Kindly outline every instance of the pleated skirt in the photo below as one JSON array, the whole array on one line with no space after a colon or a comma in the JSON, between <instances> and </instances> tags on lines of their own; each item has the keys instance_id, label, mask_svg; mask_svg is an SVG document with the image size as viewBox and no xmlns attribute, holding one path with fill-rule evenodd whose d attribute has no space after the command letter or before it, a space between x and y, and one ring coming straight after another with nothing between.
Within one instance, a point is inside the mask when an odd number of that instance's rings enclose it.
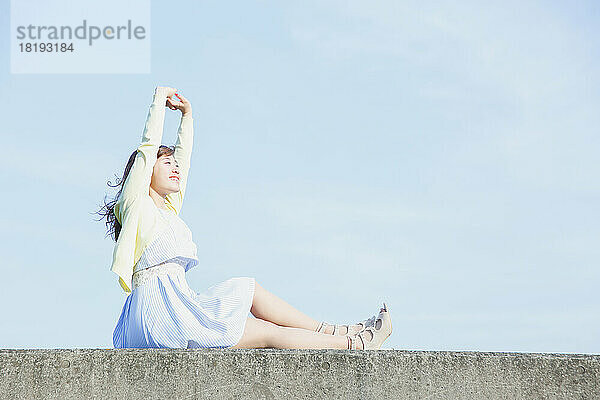
<instances>
[{"instance_id":1,"label":"pleated skirt","mask_svg":"<svg viewBox=\"0 0 600 400\"><path fill-rule=\"evenodd\" d=\"M255 287L255 279L250 277L235 277L214 285L201 293L197 293L190 288L186 280L184 267L175 263L168 263L135 273L133 289L126 299L120 316L113 333L113 344L115 348L225 348L233 346L241 339L252 304Z\"/></svg>"}]
</instances>

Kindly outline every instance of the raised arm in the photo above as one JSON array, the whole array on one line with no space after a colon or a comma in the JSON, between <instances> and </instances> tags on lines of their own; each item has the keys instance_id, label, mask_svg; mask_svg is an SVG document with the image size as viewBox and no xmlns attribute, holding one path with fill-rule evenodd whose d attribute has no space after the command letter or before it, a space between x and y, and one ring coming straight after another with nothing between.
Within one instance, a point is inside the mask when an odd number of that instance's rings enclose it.
<instances>
[{"instance_id":1,"label":"raised arm","mask_svg":"<svg viewBox=\"0 0 600 400\"><path fill-rule=\"evenodd\" d=\"M121 193L115 205L114 212L119 222L123 225L123 219L130 204L142 195L148 195L153 170L157 157L157 153L162 139L164 122L166 99L175 93L175 89L167 87L157 87L154 94L152 103L149 110L144 130L142 136L142 140L137 150L135 160L124 183Z\"/></svg>"},{"instance_id":2,"label":"raised arm","mask_svg":"<svg viewBox=\"0 0 600 400\"><path fill-rule=\"evenodd\" d=\"M174 102L172 99L167 102L167 105L173 104L173 109L180 109L182 113L181 119L177 135L177 140L175 146L174 157L179 167L179 172L180 180L179 184L180 192L172 193L166 196L166 200L179 215L185 194L190 166L193 143L193 122L191 105L186 98L180 95L182 102Z\"/></svg>"}]
</instances>

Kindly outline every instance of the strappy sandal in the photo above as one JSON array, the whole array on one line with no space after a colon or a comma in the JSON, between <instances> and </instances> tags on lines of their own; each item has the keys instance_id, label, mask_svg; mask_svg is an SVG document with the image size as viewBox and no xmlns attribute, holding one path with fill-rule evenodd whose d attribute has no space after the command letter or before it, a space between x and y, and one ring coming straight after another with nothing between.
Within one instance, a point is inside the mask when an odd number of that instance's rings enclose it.
<instances>
[{"instance_id":1,"label":"strappy sandal","mask_svg":"<svg viewBox=\"0 0 600 400\"><path fill-rule=\"evenodd\" d=\"M356 335L347 336L349 344L348 345L348 349L351 350L359 350L359 348L357 346L357 342L359 338L358 334L354 334ZM364 347L364 339L360 338L363 342L363 349Z\"/></svg>"},{"instance_id":2,"label":"strappy sandal","mask_svg":"<svg viewBox=\"0 0 600 400\"><path fill-rule=\"evenodd\" d=\"M333 331L330 335L349 336L354 335L365 330L368 326L374 326L376 320L381 314L381 313L386 307L385 302L384 305L380 312L379 316L372 315L374 316L359 322L353 325L346 325L330 324L324 321L321 322L319 326L316 330L316 332L321 333L325 333L328 326L333 326ZM346 327L347 333L343 334L339 333L342 327ZM358 325L358 327L355 326Z\"/></svg>"},{"instance_id":3,"label":"strappy sandal","mask_svg":"<svg viewBox=\"0 0 600 400\"><path fill-rule=\"evenodd\" d=\"M377 317L373 315L372 317L359 322L353 325L346 325L330 324L324 321L322 321L316 331L316 332L321 333L325 333L328 326L333 326L333 331L330 335L347 336L356 334L364 330L366 327L373 326ZM346 327L346 334L341 334L341 327ZM354 326L358 325L358 327Z\"/></svg>"},{"instance_id":4,"label":"strappy sandal","mask_svg":"<svg viewBox=\"0 0 600 400\"><path fill-rule=\"evenodd\" d=\"M355 331L353 334L356 334L363 331L368 327L373 327L375 324L376 319L380 318L382 313L387 310L387 307L384 301L383 306L380 310L379 314L376 317L375 315L370 318L366 320L364 320L356 324L357 325L361 325L360 329Z\"/></svg>"},{"instance_id":5,"label":"strappy sandal","mask_svg":"<svg viewBox=\"0 0 600 400\"><path fill-rule=\"evenodd\" d=\"M367 327L362 331L354 335L349 336L349 349L357 349L357 340L360 339L364 350L378 350L386 339L392 334L392 327L391 318L387 307L384 302L384 308L380 313L376 321L374 326ZM377 324L381 319L381 325L377 329ZM367 331L371 334L370 336L366 333Z\"/></svg>"}]
</instances>

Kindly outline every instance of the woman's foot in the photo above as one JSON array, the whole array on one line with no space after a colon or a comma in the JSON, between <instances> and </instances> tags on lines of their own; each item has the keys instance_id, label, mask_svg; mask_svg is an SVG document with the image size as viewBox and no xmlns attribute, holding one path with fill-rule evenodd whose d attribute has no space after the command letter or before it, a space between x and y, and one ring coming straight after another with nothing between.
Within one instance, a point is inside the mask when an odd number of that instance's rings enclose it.
<instances>
[{"instance_id":1,"label":"woman's foot","mask_svg":"<svg viewBox=\"0 0 600 400\"><path fill-rule=\"evenodd\" d=\"M347 336L348 340L348 349L364 350L365 343L371 343L374 337L373 333L369 328L357 334ZM359 337L362 336L362 339Z\"/></svg>"},{"instance_id":2,"label":"woman's foot","mask_svg":"<svg viewBox=\"0 0 600 400\"><path fill-rule=\"evenodd\" d=\"M392 333L392 327L391 318L384 302L384 307L380 313L374 325L366 328L357 334L348 336L348 349L357 349L376 350L380 348L383 343Z\"/></svg>"},{"instance_id":3,"label":"woman's foot","mask_svg":"<svg viewBox=\"0 0 600 400\"><path fill-rule=\"evenodd\" d=\"M339 336L344 336L349 334L351 335L359 332L366 327L362 324L346 325L335 325L329 324L325 322L322 322L322 325L315 331L327 334Z\"/></svg>"},{"instance_id":4,"label":"woman's foot","mask_svg":"<svg viewBox=\"0 0 600 400\"><path fill-rule=\"evenodd\" d=\"M379 316L373 316L368 319L362 321L352 325L334 325L323 321L315 331L318 332L327 334L345 336L354 335L362 331L366 328L370 326L374 326L376 320L386 308L381 308L379 312Z\"/></svg>"}]
</instances>

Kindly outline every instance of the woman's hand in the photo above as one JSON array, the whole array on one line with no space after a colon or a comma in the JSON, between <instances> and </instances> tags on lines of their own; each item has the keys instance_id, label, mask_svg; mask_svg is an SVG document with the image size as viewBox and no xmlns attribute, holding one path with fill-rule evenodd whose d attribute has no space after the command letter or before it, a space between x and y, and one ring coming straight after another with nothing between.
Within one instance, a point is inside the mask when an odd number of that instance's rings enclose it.
<instances>
[{"instance_id":1,"label":"woman's hand","mask_svg":"<svg viewBox=\"0 0 600 400\"><path fill-rule=\"evenodd\" d=\"M166 106L173 110L179 110L182 112L182 116L191 115L192 109L191 104L183 95L179 94L178 95L181 99L181 101L173 100L172 96L167 97Z\"/></svg>"}]
</instances>

